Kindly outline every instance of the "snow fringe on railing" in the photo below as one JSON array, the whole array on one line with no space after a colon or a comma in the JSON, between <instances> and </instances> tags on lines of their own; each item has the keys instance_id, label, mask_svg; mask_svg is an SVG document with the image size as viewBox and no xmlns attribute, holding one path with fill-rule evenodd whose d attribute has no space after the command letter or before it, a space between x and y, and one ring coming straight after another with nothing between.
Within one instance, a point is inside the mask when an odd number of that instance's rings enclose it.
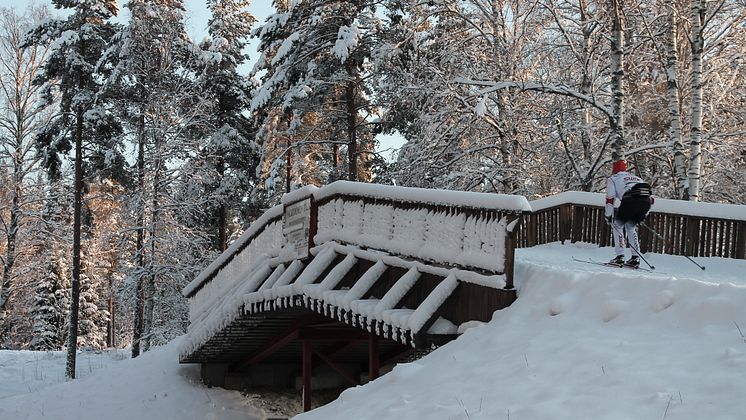
<instances>
[{"instance_id":1,"label":"snow fringe on railing","mask_svg":"<svg viewBox=\"0 0 746 420\"><path fill-rule=\"evenodd\" d=\"M499 272L504 270L505 245L507 220L493 215L468 215L455 209L437 210L422 208L399 208L392 204L366 203L362 200L337 198L318 206L318 230L313 242L320 244L330 241L357 245L361 247L385 250L389 253L413 257L443 264L459 265Z\"/></svg>"}]
</instances>

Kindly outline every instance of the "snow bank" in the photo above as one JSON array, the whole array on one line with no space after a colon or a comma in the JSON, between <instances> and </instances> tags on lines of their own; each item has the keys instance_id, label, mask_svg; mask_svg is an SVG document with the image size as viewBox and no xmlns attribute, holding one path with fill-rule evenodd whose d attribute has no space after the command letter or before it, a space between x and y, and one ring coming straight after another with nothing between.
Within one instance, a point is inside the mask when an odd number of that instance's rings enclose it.
<instances>
[{"instance_id":1,"label":"snow bank","mask_svg":"<svg viewBox=\"0 0 746 420\"><path fill-rule=\"evenodd\" d=\"M326 419L567 419L698 419L741 420L746 412L746 341L737 326L746 333L746 280L741 280L745 261L706 259L709 271L694 277L679 257L651 255L659 269L669 273L644 273L571 262L572 253L600 259L613 251L585 245L551 245L520 251L516 269L520 290L519 299L510 307L495 313L492 322L470 328L457 340L412 363L398 365L390 373L366 385L348 389L334 402L294 418L301 420Z\"/></svg>"}]
</instances>

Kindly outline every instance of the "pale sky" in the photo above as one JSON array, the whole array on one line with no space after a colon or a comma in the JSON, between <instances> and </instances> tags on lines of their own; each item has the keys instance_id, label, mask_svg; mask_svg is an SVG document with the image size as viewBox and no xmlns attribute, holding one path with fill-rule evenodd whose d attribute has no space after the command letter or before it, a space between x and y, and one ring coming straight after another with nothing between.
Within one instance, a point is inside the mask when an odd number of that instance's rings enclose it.
<instances>
[{"instance_id":1,"label":"pale sky","mask_svg":"<svg viewBox=\"0 0 746 420\"><path fill-rule=\"evenodd\" d=\"M206 27L209 16L206 5L206 0L184 0L187 11L187 19L186 23L187 29L190 34L195 40L200 41L206 33ZM270 0L258 0L252 1L248 9L257 19L259 23L263 23L267 16L273 12ZM0 7L21 9L33 2L41 4L46 4L52 7L51 0L0 0ZM127 0L119 0L120 9L122 9ZM255 51L252 49L250 53L252 56Z\"/></svg>"}]
</instances>

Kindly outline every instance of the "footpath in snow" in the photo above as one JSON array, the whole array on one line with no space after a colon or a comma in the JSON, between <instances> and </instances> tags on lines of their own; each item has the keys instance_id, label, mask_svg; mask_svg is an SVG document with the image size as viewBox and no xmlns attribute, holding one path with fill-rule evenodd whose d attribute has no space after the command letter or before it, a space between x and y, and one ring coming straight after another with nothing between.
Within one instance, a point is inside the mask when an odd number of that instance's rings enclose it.
<instances>
[{"instance_id":1,"label":"footpath in snow","mask_svg":"<svg viewBox=\"0 0 746 420\"><path fill-rule=\"evenodd\" d=\"M683 257L656 255L645 256L658 268L652 273L573 262L572 257L608 261L613 251L586 244L572 245L551 244L517 251L516 278L520 298L509 308L496 312L492 321L469 329L457 340L412 363L398 365L392 372L366 385L348 389L334 403L295 417L300 420L357 419L481 419L542 420L693 419L744 420L746 414L746 261L714 258L696 258L707 269L703 272ZM91 354L79 359L79 380L63 383L64 359L63 353L16 352L0 351L0 419L102 419L113 420L138 419L260 419L262 414L237 392L205 387L200 383L197 365L179 365L177 354L180 339L131 361Z\"/></svg>"}]
</instances>

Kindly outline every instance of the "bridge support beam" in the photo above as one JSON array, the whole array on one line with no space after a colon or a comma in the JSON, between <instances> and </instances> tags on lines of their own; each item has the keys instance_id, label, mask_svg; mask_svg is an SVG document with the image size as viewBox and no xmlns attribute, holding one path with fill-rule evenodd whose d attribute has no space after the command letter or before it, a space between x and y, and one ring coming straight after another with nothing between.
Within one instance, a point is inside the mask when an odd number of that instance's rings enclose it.
<instances>
[{"instance_id":1,"label":"bridge support beam","mask_svg":"<svg viewBox=\"0 0 746 420\"><path fill-rule=\"evenodd\" d=\"M306 339L302 341L302 360L303 382L302 394L303 406L303 411L311 411L311 400L312 390L311 388L312 378L313 345L311 340Z\"/></svg>"},{"instance_id":2,"label":"bridge support beam","mask_svg":"<svg viewBox=\"0 0 746 420\"><path fill-rule=\"evenodd\" d=\"M371 381L379 377L380 371L379 338L375 335L370 333L369 338L369 377Z\"/></svg>"}]
</instances>

